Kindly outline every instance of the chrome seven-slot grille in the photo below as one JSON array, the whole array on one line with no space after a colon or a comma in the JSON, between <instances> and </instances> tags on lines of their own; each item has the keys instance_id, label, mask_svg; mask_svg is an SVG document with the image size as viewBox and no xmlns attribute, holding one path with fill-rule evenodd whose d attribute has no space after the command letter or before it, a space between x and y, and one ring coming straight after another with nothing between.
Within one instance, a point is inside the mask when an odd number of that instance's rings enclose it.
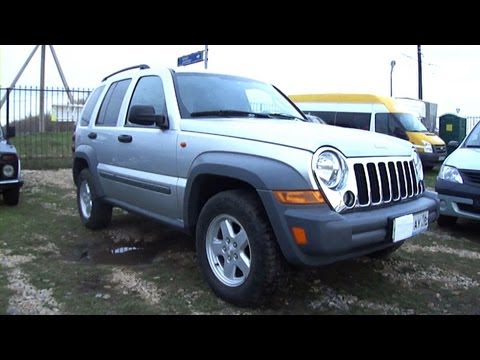
<instances>
[{"instance_id":1,"label":"chrome seven-slot grille","mask_svg":"<svg viewBox=\"0 0 480 360\"><path fill-rule=\"evenodd\" d=\"M401 201L415 196L421 194L424 190L423 183L418 181L413 160L408 161L399 159L390 161L366 161L362 163L354 163L354 170L357 184L358 196L356 206L361 207L372 206Z\"/></svg>"}]
</instances>

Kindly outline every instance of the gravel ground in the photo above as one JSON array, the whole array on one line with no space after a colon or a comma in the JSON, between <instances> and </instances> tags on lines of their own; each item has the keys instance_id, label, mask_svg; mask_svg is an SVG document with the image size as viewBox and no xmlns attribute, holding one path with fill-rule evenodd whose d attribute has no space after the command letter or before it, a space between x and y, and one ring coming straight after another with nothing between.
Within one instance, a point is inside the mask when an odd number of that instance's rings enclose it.
<instances>
[{"instance_id":1,"label":"gravel ground","mask_svg":"<svg viewBox=\"0 0 480 360\"><path fill-rule=\"evenodd\" d=\"M28 276L20 270L19 265L36 259L32 256L11 255L8 249L2 249L0 253L0 266L6 270L8 285L14 294L9 300L8 314L64 314L63 304L53 297L53 287L41 290L30 284ZM383 277L392 282L410 289L417 283L438 284L445 289L467 289L480 286L478 281L457 272L444 270L434 266L424 267L410 261L394 259L379 262L382 266L375 270ZM314 280L309 292L319 295L307 305L312 309L348 311L352 305L386 314L414 314L415 310L401 308L396 304L382 304L362 300L353 295L337 291L318 280ZM113 289L124 295L135 294L149 304L160 304L166 291L154 283L142 279L140 274L120 265L112 268L111 276L107 277L110 284L104 287L109 290ZM27 170L23 171L25 186L23 191L35 193L39 185L57 187L63 189L71 190L74 198L74 187L70 168L62 170L35 171ZM422 252L451 254L459 258L480 259L480 252L457 249L442 245L423 246L408 243L401 248L408 253ZM142 234L136 225L127 224L116 229L105 229L105 235L114 241L129 241L133 239L152 241L155 234ZM178 296L183 298L193 314L203 314L192 307L201 292L187 293L180 290ZM45 243L39 246L39 250L59 254L59 250L55 244ZM184 256L178 259L179 266L190 265L195 260L190 256ZM453 235L428 231L430 235L438 236L446 240L455 239ZM225 310L220 313L234 314L249 313L241 310ZM106 299L111 296L107 293L98 292L96 297ZM46 208L56 208L56 204L45 204ZM360 257L359 262L367 262L374 261ZM78 216L75 212L67 215ZM171 256L181 256L176 253Z\"/></svg>"}]
</instances>

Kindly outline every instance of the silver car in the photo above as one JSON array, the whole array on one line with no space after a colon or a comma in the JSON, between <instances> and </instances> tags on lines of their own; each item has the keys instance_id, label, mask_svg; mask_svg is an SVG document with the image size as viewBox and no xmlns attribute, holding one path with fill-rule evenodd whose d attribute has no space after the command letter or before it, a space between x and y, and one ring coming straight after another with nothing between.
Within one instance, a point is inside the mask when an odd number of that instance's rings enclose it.
<instances>
[{"instance_id":1,"label":"silver car","mask_svg":"<svg viewBox=\"0 0 480 360\"><path fill-rule=\"evenodd\" d=\"M440 201L440 215L437 221L440 226L453 226L456 222L458 218L462 218L476 220L480 220L480 124L479 122L466 138L460 143L452 141L447 145L457 147L453 153L449 155L442 165L437 178L435 189L438 192Z\"/></svg>"}]
</instances>

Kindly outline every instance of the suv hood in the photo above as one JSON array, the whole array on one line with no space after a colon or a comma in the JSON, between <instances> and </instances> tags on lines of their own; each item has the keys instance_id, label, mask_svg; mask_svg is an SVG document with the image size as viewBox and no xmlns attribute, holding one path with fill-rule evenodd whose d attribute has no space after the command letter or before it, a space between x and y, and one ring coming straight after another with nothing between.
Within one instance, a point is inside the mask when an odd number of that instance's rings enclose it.
<instances>
[{"instance_id":1,"label":"suv hood","mask_svg":"<svg viewBox=\"0 0 480 360\"><path fill-rule=\"evenodd\" d=\"M16 153L16 149L15 148L12 144L8 144L6 140L4 139L0 139L0 153Z\"/></svg>"},{"instance_id":2,"label":"suv hood","mask_svg":"<svg viewBox=\"0 0 480 360\"><path fill-rule=\"evenodd\" d=\"M321 146L329 146L339 149L346 157L393 156L409 156L412 152L412 146L410 142L393 137L368 131L343 128L329 125L317 124L297 121L283 120L253 119L238 118L216 119L182 119L180 130L184 131L218 135L272 143L307 150L313 153Z\"/></svg>"},{"instance_id":3,"label":"suv hood","mask_svg":"<svg viewBox=\"0 0 480 360\"><path fill-rule=\"evenodd\" d=\"M445 166L446 165L455 167L459 169L470 170L480 170L480 148L457 148L444 162Z\"/></svg>"}]
</instances>

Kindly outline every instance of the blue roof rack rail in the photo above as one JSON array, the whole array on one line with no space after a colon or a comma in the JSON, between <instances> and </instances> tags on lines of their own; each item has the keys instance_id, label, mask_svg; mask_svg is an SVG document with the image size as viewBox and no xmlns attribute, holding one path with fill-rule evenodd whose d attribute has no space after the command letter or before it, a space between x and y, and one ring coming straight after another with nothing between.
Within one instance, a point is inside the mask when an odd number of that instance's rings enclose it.
<instances>
[{"instance_id":1,"label":"blue roof rack rail","mask_svg":"<svg viewBox=\"0 0 480 360\"><path fill-rule=\"evenodd\" d=\"M122 72L133 69L138 68L141 70L146 69L150 69L150 66L149 66L145 64L142 64L138 65L125 68L121 70L115 72L105 77L102 81L102 82L106 80L114 75L115 75Z\"/></svg>"}]
</instances>

